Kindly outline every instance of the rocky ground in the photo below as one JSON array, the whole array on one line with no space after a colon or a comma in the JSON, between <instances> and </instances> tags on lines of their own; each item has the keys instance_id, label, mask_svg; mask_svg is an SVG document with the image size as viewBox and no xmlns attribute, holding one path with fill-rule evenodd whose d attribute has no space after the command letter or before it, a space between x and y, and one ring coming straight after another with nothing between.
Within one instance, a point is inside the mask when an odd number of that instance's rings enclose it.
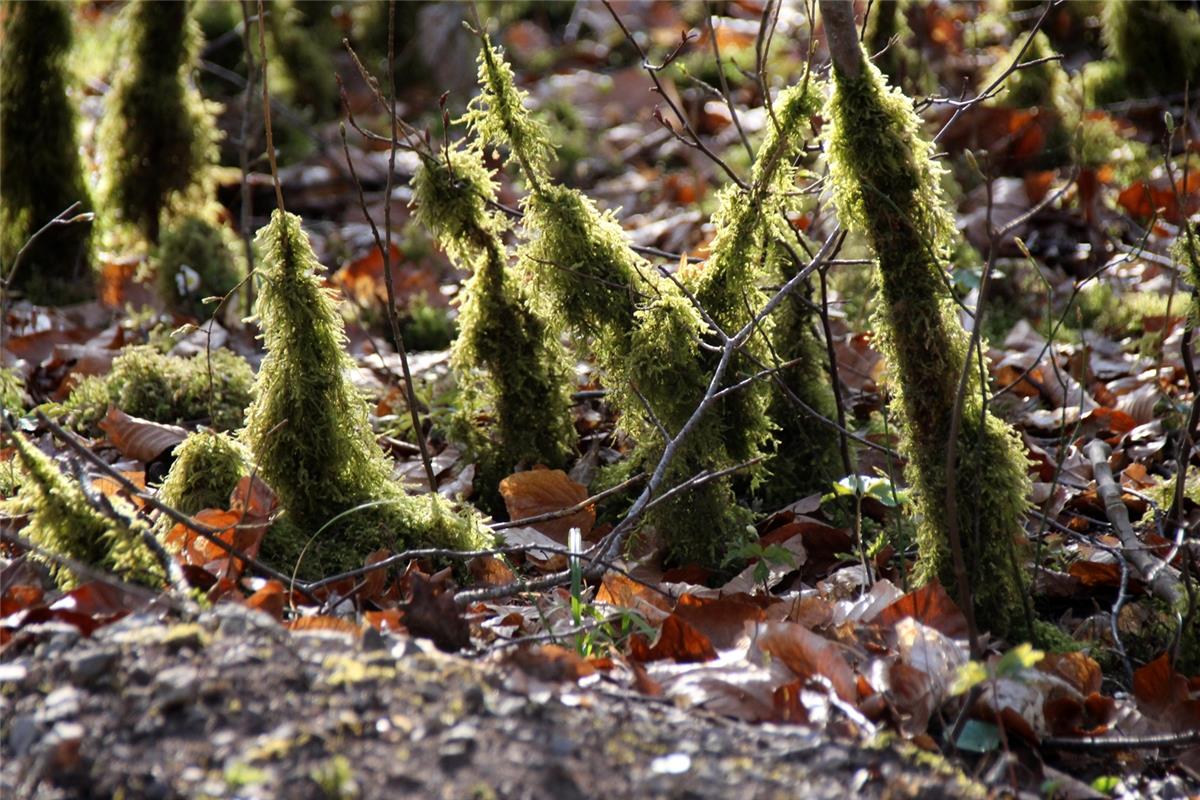
<instances>
[{"instance_id":1,"label":"rocky ground","mask_svg":"<svg viewBox=\"0 0 1200 800\"><path fill-rule=\"evenodd\" d=\"M0 794L7 798L337 797L510 798L658 797L725 798L945 797L980 796L984 791L953 771L891 745L844 741L802 727L744 724L712 715L695 714L614 688L598 678L560 681L553 662L541 658L522 667L520 656L471 660L439 653L425 641L370 631L361 638L333 632L289 632L268 616L239 606L222 605L191 622L165 621L151 614L133 615L84 637L74 627L55 622L25 627L4 650L0 669Z\"/></svg>"}]
</instances>

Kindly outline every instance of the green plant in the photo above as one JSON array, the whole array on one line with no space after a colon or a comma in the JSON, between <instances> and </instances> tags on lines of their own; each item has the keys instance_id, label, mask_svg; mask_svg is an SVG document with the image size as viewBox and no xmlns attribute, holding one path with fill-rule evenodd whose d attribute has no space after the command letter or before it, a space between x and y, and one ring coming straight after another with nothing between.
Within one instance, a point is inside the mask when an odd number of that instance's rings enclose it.
<instances>
[{"instance_id":1,"label":"green plant","mask_svg":"<svg viewBox=\"0 0 1200 800\"><path fill-rule=\"evenodd\" d=\"M414 351L438 351L447 349L456 338L458 326L444 307L430 303L426 294L422 293L410 299L405 308L404 314L400 321L401 333L408 348Z\"/></svg>"},{"instance_id":2,"label":"green plant","mask_svg":"<svg viewBox=\"0 0 1200 800\"><path fill-rule=\"evenodd\" d=\"M180 202L190 190L204 194L205 170L216 160L216 132L212 113L192 84L190 74L200 40L198 25L191 16L189 2L160 2L136 0L125 11L126 34L132 54L116 74L97 136L103 156L100 191L105 208L115 221L136 225L150 242L158 241L162 211Z\"/></svg>"},{"instance_id":3,"label":"green plant","mask_svg":"<svg viewBox=\"0 0 1200 800\"><path fill-rule=\"evenodd\" d=\"M7 367L0 367L0 411L6 411L16 415L22 415L25 403L24 383L17 372Z\"/></svg>"},{"instance_id":4,"label":"green plant","mask_svg":"<svg viewBox=\"0 0 1200 800\"><path fill-rule=\"evenodd\" d=\"M20 494L11 501L16 508L30 514L30 520L21 533L31 542L51 554L69 558L88 566L116 571L121 577L151 585L161 584L163 577L162 569L151 551L141 540L141 531L123 525L102 515L92 507L80 486L61 472L51 458L31 443L23 434L11 431L5 427L23 472ZM64 564L35 552L32 557L45 563L58 586L67 591L79 585L80 577ZM111 498L114 507L133 512L117 499Z\"/></svg>"},{"instance_id":5,"label":"green plant","mask_svg":"<svg viewBox=\"0 0 1200 800\"><path fill-rule=\"evenodd\" d=\"M900 412L901 451L909 461L906 470L918 518L918 581L938 579L948 587L956 585L947 508L947 452L969 338L958 322L946 285L945 265L954 234L953 222L941 202L938 180L939 167L932 159L932 146L919 134L919 121L908 98L888 86L878 69L865 61L859 48L857 74L849 74L844 64L835 62L834 89L827 106L827 150L836 207L844 225L866 236L879 260L876 330L888 367L894 403ZM1016 547L1028 494L1027 461L1018 435L982 405L979 371L969 368L955 448L957 457L953 489L957 507L955 523L963 549L967 580L979 619L1002 634L1021 630L1023 582Z\"/></svg>"},{"instance_id":6,"label":"green plant","mask_svg":"<svg viewBox=\"0 0 1200 800\"><path fill-rule=\"evenodd\" d=\"M202 319L209 317L216 308L216 304L203 302L208 297L222 297L233 290L245 277L246 269L244 251L231 230L198 214L190 213L168 222L151 257L160 295L177 311Z\"/></svg>"},{"instance_id":7,"label":"green plant","mask_svg":"<svg viewBox=\"0 0 1200 800\"><path fill-rule=\"evenodd\" d=\"M263 280L256 307L267 353L259 371L241 439L248 445L262 478L276 491L291 526L275 528L262 545L264 557L299 566L305 574L327 574L362 564L362 557L381 547L399 548L405 545L427 545L471 549L489 541L475 517L457 515L435 495L420 498L407 496L392 476L392 464L375 441L367 417L367 403L345 376L354 365L345 351L345 331L330 293L322 284L319 264L297 216L277 210L257 237Z\"/></svg>"},{"instance_id":8,"label":"green plant","mask_svg":"<svg viewBox=\"0 0 1200 800\"><path fill-rule=\"evenodd\" d=\"M749 542L729 552L726 557L724 566L734 565L751 561L755 562L753 577L756 583L760 584L765 596L771 591L768 582L771 566L783 566L792 567L796 566L794 554L782 546L777 544L768 545L764 547L760 542Z\"/></svg>"},{"instance_id":9,"label":"green plant","mask_svg":"<svg viewBox=\"0 0 1200 800\"><path fill-rule=\"evenodd\" d=\"M453 346L452 361L463 394L457 428L481 463L477 484L486 505L493 510L503 508L497 483L520 465L543 464L555 468L565 464L575 435L570 415L570 374L562 346L533 312L516 276L510 272L501 235L504 227L500 219L487 211L486 203L495 199L495 187L477 149L447 149L445 161L425 161L412 179L418 218L431 230L454 262L472 272L461 293L460 333Z\"/></svg>"},{"instance_id":10,"label":"green plant","mask_svg":"<svg viewBox=\"0 0 1200 800\"><path fill-rule=\"evenodd\" d=\"M1200 12L1193 8L1180 8L1165 0L1107 0L1101 13L1103 39L1111 60L1092 62L1084 70L1084 83L1089 100L1096 105L1126 100L1131 96L1177 93L1200 82Z\"/></svg>"},{"instance_id":11,"label":"green plant","mask_svg":"<svg viewBox=\"0 0 1200 800\"><path fill-rule=\"evenodd\" d=\"M128 347L115 358L108 375L87 377L77 385L63 405L73 425L79 427L92 425L104 417L109 406L114 406L131 415L165 423L180 423L206 420L217 430L233 430L241 425L244 412L250 402L254 373L244 358L226 349L217 349L188 358L165 355L150 346Z\"/></svg>"},{"instance_id":12,"label":"green plant","mask_svg":"<svg viewBox=\"0 0 1200 800\"><path fill-rule=\"evenodd\" d=\"M83 179L76 132L76 115L67 96L69 78L64 60L71 43L71 6L60 2L8 2L0 6L4 19L3 46L0 50L0 183L0 278L9 279L16 255L34 233L76 201L87 211L91 202ZM35 303L67 302L83 298L92 292L89 272L91 224L83 222L56 226L44 232L28 249L10 288L22 290Z\"/></svg>"},{"instance_id":13,"label":"green plant","mask_svg":"<svg viewBox=\"0 0 1200 800\"><path fill-rule=\"evenodd\" d=\"M231 494L239 480L249 472L248 455L243 446L226 433L201 430L191 434L173 450L174 461L159 491L159 500L186 514L194 514L201 510L211 508L227 508Z\"/></svg>"}]
</instances>

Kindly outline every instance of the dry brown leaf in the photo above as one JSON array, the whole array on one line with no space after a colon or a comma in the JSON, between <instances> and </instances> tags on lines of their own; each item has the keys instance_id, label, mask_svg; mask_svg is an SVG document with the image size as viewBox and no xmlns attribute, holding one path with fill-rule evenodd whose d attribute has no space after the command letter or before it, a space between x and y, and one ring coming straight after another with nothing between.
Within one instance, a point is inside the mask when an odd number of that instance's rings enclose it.
<instances>
[{"instance_id":1,"label":"dry brown leaf","mask_svg":"<svg viewBox=\"0 0 1200 800\"><path fill-rule=\"evenodd\" d=\"M839 645L811 631L799 624L787 622L768 622L760 626L755 641L759 650L778 659L800 679L821 675L828 679L839 697L852 704L857 698L857 683L854 672Z\"/></svg>"},{"instance_id":2,"label":"dry brown leaf","mask_svg":"<svg viewBox=\"0 0 1200 800\"><path fill-rule=\"evenodd\" d=\"M510 475L500 482L499 488L511 519L515 521L571 507L588 498L587 489L569 478L562 470L535 469ZM560 542L565 544L570 528L578 527L585 538L589 535L595 520L595 508L590 506L569 516L537 523L531 526Z\"/></svg>"},{"instance_id":3,"label":"dry brown leaf","mask_svg":"<svg viewBox=\"0 0 1200 800\"><path fill-rule=\"evenodd\" d=\"M114 407L110 407L105 417L98 424L114 447L124 456L145 462L153 461L183 441L187 436L187 431L179 426L167 425L131 416Z\"/></svg>"}]
</instances>

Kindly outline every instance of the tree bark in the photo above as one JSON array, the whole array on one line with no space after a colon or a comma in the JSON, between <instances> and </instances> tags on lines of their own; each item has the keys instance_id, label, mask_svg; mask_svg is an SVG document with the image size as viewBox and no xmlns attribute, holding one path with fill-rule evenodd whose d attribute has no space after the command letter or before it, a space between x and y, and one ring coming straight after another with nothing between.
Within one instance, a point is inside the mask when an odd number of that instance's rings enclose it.
<instances>
[{"instance_id":1,"label":"tree bark","mask_svg":"<svg viewBox=\"0 0 1200 800\"><path fill-rule=\"evenodd\" d=\"M853 0L819 0L829 52L836 68L848 77L857 77L862 67L862 53L855 24Z\"/></svg>"}]
</instances>

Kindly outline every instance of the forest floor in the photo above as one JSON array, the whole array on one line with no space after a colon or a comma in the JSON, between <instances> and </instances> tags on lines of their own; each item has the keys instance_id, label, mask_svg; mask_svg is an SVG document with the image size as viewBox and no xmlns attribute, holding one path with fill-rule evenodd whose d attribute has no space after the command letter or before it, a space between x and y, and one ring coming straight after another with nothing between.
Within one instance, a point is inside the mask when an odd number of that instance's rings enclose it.
<instances>
[{"instance_id":1,"label":"forest floor","mask_svg":"<svg viewBox=\"0 0 1200 800\"><path fill-rule=\"evenodd\" d=\"M0 665L5 734L0 756L0 794L6 797L97 797L478 798L581 798L590 797L753 798L924 797L983 797L983 789L935 757L918 758L912 745L872 744L796 726L752 725L708 713L688 712L601 680L567 681L571 664L512 657L477 661L440 653L426 642L376 630L357 640L339 632L289 633L267 615L235 605L221 605L189 622L164 622L154 613L132 615L83 639L76 628L54 622L24 629L19 654Z\"/></svg>"}]
</instances>

